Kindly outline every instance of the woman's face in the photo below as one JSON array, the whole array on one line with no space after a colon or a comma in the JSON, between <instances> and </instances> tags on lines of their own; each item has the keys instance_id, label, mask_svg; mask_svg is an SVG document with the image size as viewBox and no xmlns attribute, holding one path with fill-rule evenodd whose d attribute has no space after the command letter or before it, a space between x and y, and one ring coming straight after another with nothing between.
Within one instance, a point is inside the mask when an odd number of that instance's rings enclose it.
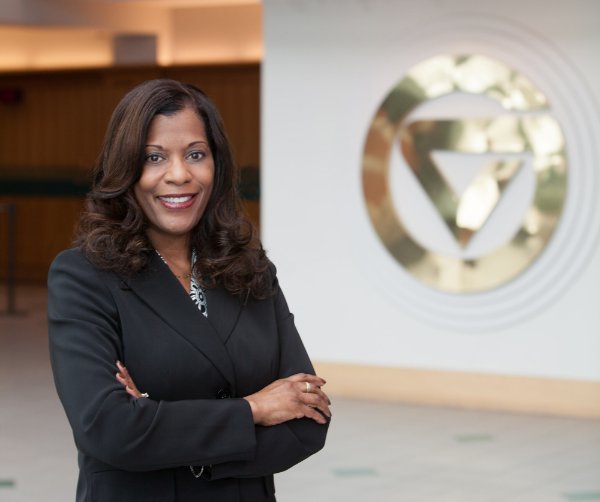
<instances>
[{"instance_id":1,"label":"woman's face","mask_svg":"<svg viewBox=\"0 0 600 502\"><path fill-rule=\"evenodd\" d=\"M187 107L172 115L157 115L151 122L145 147L145 159L141 177L134 187L134 194L149 223L148 235L154 246L158 248L160 243L177 238L187 238L188 234L199 222L205 210L213 188L214 164L203 122L192 108Z\"/></svg>"}]
</instances>

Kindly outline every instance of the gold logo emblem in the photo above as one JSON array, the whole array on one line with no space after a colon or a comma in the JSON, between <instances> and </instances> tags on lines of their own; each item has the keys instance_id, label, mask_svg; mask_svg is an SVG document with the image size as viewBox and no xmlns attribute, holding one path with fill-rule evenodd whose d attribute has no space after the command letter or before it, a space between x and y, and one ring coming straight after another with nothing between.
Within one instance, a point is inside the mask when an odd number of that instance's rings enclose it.
<instances>
[{"instance_id":1,"label":"gold logo emblem","mask_svg":"<svg viewBox=\"0 0 600 502\"><path fill-rule=\"evenodd\" d=\"M548 113L549 105L545 96L526 77L497 61L478 55L438 56L418 64L392 89L375 114L365 142L362 173L364 194L371 222L385 247L402 266L421 281L444 291L465 293L489 290L509 281L525 270L542 252L557 225L565 198L567 164L564 136L558 122ZM395 147L401 153L405 166L413 173L458 246L457 256L429 249L412 234L394 206L390 181L390 161ZM485 227L507 188L525 166L531 166L536 181L532 201L508 241L479 256L473 257L468 253L472 238ZM498 116L458 118L442 120L410 120L411 113L424 103L455 93L465 93L479 95L497 101L505 112ZM455 190L437 163L435 154L444 152L465 157L479 156L481 168L465 189Z\"/></svg>"}]
</instances>

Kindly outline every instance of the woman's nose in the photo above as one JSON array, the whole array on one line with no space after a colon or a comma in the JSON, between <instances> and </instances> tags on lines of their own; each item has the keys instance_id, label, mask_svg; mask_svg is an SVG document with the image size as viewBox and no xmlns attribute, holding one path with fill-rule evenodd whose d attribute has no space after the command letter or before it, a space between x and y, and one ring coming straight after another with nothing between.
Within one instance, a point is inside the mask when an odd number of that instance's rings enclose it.
<instances>
[{"instance_id":1,"label":"woman's nose","mask_svg":"<svg viewBox=\"0 0 600 502\"><path fill-rule=\"evenodd\" d=\"M191 179L191 173L184 159L173 159L169 164L165 177L165 180L170 183L179 184L183 184L189 182Z\"/></svg>"}]
</instances>

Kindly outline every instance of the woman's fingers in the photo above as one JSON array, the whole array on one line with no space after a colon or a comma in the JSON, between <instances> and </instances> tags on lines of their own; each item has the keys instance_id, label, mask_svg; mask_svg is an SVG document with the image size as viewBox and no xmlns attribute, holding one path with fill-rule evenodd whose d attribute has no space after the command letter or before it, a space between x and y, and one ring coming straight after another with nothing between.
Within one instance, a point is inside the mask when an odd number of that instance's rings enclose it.
<instances>
[{"instance_id":1,"label":"woman's fingers","mask_svg":"<svg viewBox=\"0 0 600 502\"><path fill-rule=\"evenodd\" d=\"M142 393L138 390L133 380L129 374L127 368L118 360L116 364L119 371L116 374L116 378L118 382L124 386L127 393L136 398L142 397Z\"/></svg>"},{"instance_id":2,"label":"woman's fingers","mask_svg":"<svg viewBox=\"0 0 600 502\"><path fill-rule=\"evenodd\" d=\"M255 424L269 426L304 417L309 418L320 424L325 424L331 415L329 407L329 400L326 394L319 387L324 384L324 380L313 375L303 374L299 374L277 380L254 394L244 397L250 405Z\"/></svg>"},{"instance_id":3,"label":"woman's fingers","mask_svg":"<svg viewBox=\"0 0 600 502\"><path fill-rule=\"evenodd\" d=\"M295 388L298 393L298 399L305 405L313 409L318 409L327 417L331 417L331 412L329 406L331 404L327 395L317 386L304 381L299 381L294 384ZM312 412L310 418L315 418L316 416ZM322 418L324 417L320 414L316 413Z\"/></svg>"},{"instance_id":4,"label":"woman's fingers","mask_svg":"<svg viewBox=\"0 0 600 502\"><path fill-rule=\"evenodd\" d=\"M320 388L316 388L316 390L311 390L311 393L313 393L317 395L323 399L328 405L331 405L331 401L325 392L323 392Z\"/></svg>"},{"instance_id":5,"label":"woman's fingers","mask_svg":"<svg viewBox=\"0 0 600 502\"><path fill-rule=\"evenodd\" d=\"M128 386L129 384L127 380L123 377L121 373L117 372L119 373L116 373L116 378L118 381L120 383L124 386Z\"/></svg>"},{"instance_id":6,"label":"woman's fingers","mask_svg":"<svg viewBox=\"0 0 600 502\"><path fill-rule=\"evenodd\" d=\"M329 407L331 402L327 395L322 391L321 386L327 382L322 378L315 375L302 373L293 375L286 380L297 382L296 387L300 393L300 399L303 404L309 407L309 411L304 415L320 423L326 423L326 417L331 417L331 411Z\"/></svg>"},{"instance_id":7,"label":"woman's fingers","mask_svg":"<svg viewBox=\"0 0 600 502\"><path fill-rule=\"evenodd\" d=\"M315 408L319 410L327 417L331 417L331 413L330 409L328 405L328 400L324 397L318 394L314 393L303 393L300 398L303 404L307 405L312 408Z\"/></svg>"},{"instance_id":8,"label":"woman's fingers","mask_svg":"<svg viewBox=\"0 0 600 502\"><path fill-rule=\"evenodd\" d=\"M310 406L306 405L305 407L304 405L305 411L304 416L317 422L318 423L323 425L327 423L327 419L316 409Z\"/></svg>"},{"instance_id":9,"label":"woman's fingers","mask_svg":"<svg viewBox=\"0 0 600 502\"><path fill-rule=\"evenodd\" d=\"M127 382L133 383L133 381L126 367L119 361L118 360L116 364L120 374Z\"/></svg>"},{"instance_id":10,"label":"woman's fingers","mask_svg":"<svg viewBox=\"0 0 600 502\"><path fill-rule=\"evenodd\" d=\"M300 392L305 393L310 393L315 394L323 398L325 402L330 406L331 402L327 395L323 392L321 388L315 385L313 385L308 382L298 382L296 385Z\"/></svg>"},{"instance_id":11,"label":"woman's fingers","mask_svg":"<svg viewBox=\"0 0 600 502\"><path fill-rule=\"evenodd\" d=\"M142 397L142 394L136 389L134 389L128 386L126 386L125 389L128 394L137 399Z\"/></svg>"},{"instance_id":12,"label":"woman's fingers","mask_svg":"<svg viewBox=\"0 0 600 502\"><path fill-rule=\"evenodd\" d=\"M288 380L294 382L307 382L311 384L311 385L315 385L319 387L325 385L326 381L322 378L315 375L303 373L299 373L286 378Z\"/></svg>"}]
</instances>

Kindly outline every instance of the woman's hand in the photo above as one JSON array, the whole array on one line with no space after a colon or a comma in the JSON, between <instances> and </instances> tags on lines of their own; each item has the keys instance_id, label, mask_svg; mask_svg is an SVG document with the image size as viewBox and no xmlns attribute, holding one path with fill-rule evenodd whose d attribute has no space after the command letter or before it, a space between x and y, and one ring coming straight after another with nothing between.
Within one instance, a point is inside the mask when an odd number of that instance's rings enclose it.
<instances>
[{"instance_id":1,"label":"woman's hand","mask_svg":"<svg viewBox=\"0 0 600 502\"><path fill-rule=\"evenodd\" d=\"M286 378L275 381L255 394L244 397L250 404L255 424L266 426L276 425L290 420L305 417L310 418L321 424L327 423L325 416L330 418L331 414L329 407L330 401L321 388L326 382L320 377L308 374L297 374Z\"/></svg>"},{"instance_id":2,"label":"woman's hand","mask_svg":"<svg viewBox=\"0 0 600 502\"><path fill-rule=\"evenodd\" d=\"M330 400L320 388L326 383L324 379L314 375L306 374L297 374L286 378L277 380L255 394L244 397L250 404L255 425L271 426L294 419L305 417L310 418L321 424L327 423L325 416L330 418L331 412L329 408ZM125 366L118 360L116 378L125 388L126 392L135 398L148 397L148 394L140 392Z\"/></svg>"},{"instance_id":3,"label":"woman's hand","mask_svg":"<svg viewBox=\"0 0 600 502\"><path fill-rule=\"evenodd\" d=\"M149 397L147 393L141 393L138 389L125 366L119 361L116 363L118 371L116 374L116 378L125 388L126 392L135 398Z\"/></svg>"}]
</instances>

